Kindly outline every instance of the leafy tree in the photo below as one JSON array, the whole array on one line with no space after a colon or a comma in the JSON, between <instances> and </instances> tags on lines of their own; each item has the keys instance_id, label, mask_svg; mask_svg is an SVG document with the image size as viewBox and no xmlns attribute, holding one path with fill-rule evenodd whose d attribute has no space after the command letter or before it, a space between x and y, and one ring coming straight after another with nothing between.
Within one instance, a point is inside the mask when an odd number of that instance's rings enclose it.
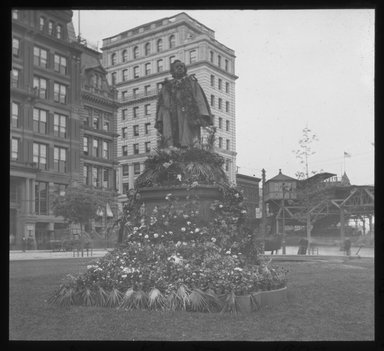
<instances>
[{"instance_id":1,"label":"leafy tree","mask_svg":"<svg viewBox=\"0 0 384 351\"><path fill-rule=\"evenodd\" d=\"M83 185L73 184L68 186L64 195L55 197L53 201L53 211L55 216L62 216L67 222L72 223L79 224L81 228L81 232L83 233L84 225L97 216L97 211L98 207L104 205L93 189L90 188Z\"/></svg>"}]
</instances>

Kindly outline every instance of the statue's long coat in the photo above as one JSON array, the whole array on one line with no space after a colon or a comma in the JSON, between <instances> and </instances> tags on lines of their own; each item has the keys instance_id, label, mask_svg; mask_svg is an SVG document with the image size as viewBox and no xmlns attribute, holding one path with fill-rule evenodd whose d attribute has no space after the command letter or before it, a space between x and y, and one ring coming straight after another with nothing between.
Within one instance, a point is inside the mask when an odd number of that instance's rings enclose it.
<instances>
[{"instance_id":1,"label":"statue's long coat","mask_svg":"<svg viewBox=\"0 0 384 351\"><path fill-rule=\"evenodd\" d=\"M200 139L200 126L205 126L213 124L210 108L205 94L194 75L184 77L180 80L173 79L165 82L159 94L157 106L156 121L155 127L164 137L168 145L179 146L191 146Z\"/></svg>"}]
</instances>

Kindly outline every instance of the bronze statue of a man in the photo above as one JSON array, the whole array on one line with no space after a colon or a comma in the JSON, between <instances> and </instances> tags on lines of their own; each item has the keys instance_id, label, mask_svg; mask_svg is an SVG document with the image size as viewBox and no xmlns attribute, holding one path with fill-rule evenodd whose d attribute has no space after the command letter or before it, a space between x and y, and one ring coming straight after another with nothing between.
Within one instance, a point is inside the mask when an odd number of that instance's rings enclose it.
<instances>
[{"instance_id":1,"label":"bronze statue of a man","mask_svg":"<svg viewBox=\"0 0 384 351\"><path fill-rule=\"evenodd\" d=\"M173 79L165 81L159 95L158 99L155 128L162 134L165 139L168 146L185 147L191 146L200 141L200 126L204 127L213 124L211 111L205 94L194 75L187 75L187 70L185 64L179 60L175 60L171 66L171 74Z\"/></svg>"}]
</instances>

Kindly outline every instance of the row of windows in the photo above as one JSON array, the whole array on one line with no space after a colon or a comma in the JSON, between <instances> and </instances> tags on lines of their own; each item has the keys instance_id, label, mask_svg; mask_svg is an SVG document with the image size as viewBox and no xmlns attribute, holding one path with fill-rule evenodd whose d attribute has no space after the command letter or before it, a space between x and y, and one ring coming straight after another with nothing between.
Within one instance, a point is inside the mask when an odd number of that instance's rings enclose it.
<instances>
[{"instance_id":1,"label":"row of windows","mask_svg":"<svg viewBox=\"0 0 384 351\"><path fill-rule=\"evenodd\" d=\"M54 36L58 39L63 39L63 26L52 21L42 16L41 16L39 20L39 30L48 34Z\"/></svg>"},{"instance_id":2,"label":"row of windows","mask_svg":"<svg viewBox=\"0 0 384 351\"><path fill-rule=\"evenodd\" d=\"M121 129L121 133L120 135L122 139L127 139L128 137L128 127L122 127ZM132 126L132 134L134 137L139 136L139 125L136 125ZM144 124L144 131L145 135L148 135L150 132L150 127L151 123L149 122Z\"/></svg>"},{"instance_id":3,"label":"row of windows","mask_svg":"<svg viewBox=\"0 0 384 351\"><path fill-rule=\"evenodd\" d=\"M87 165L83 165L83 170L84 184L92 186L98 188L104 188L108 189L113 186L112 169L103 167Z\"/></svg>"},{"instance_id":4,"label":"row of windows","mask_svg":"<svg viewBox=\"0 0 384 351\"><path fill-rule=\"evenodd\" d=\"M49 88L49 80L45 78L38 76L33 76L33 89L35 95L42 99L51 99L53 94L53 101L62 104L66 104L68 99L68 88L66 85L56 82L53 83L53 93ZM21 88L21 70L14 68L13 67L11 81L12 87Z\"/></svg>"},{"instance_id":5,"label":"row of windows","mask_svg":"<svg viewBox=\"0 0 384 351\"><path fill-rule=\"evenodd\" d=\"M102 130L107 132L111 131L111 126L113 115L112 113L103 111L98 109L90 108L92 107L85 106L84 108L86 111L86 115L83 121L83 125L89 127L91 127L98 130Z\"/></svg>"},{"instance_id":6,"label":"row of windows","mask_svg":"<svg viewBox=\"0 0 384 351\"><path fill-rule=\"evenodd\" d=\"M125 63L123 62L128 62L129 59L136 59L142 56L147 56L151 54L152 50L152 43L148 42L142 45L137 45L130 49L124 49L121 53L120 59L116 52L112 53L110 57L111 61L110 60L111 65L115 65L120 62ZM163 39L157 39L155 46L155 51L159 53L164 50L164 46ZM174 35L171 35L168 39L168 48L170 49L176 47L176 40Z\"/></svg>"},{"instance_id":7,"label":"row of windows","mask_svg":"<svg viewBox=\"0 0 384 351\"><path fill-rule=\"evenodd\" d=\"M133 164L133 171L134 175L139 175L140 173L140 163L138 162L134 163ZM125 178L125 176L129 176L129 165L127 164L123 164L122 167L122 174Z\"/></svg>"},{"instance_id":8,"label":"row of windows","mask_svg":"<svg viewBox=\"0 0 384 351\"><path fill-rule=\"evenodd\" d=\"M218 90L223 90L223 82L221 78L218 78L217 82L217 86ZM215 77L216 76L212 75L210 77L210 83L211 87L215 87ZM226 93L230 93L230 86L229 82L225 82L225 91Z\"/></svg>"},{"instance_id":9,"label":"row of windows","mask_svg":"<svg viewBox=\"0 0 384 351\"><path fill-rule=\"evenodd\" d=\"M83 139L83 151L84 155L86 155L96 157L100 157L106 159L110 159L110 151L111 147L110 146L110 142L103 140L99 138L92 138L88 136L84 136Z\"/></svg>"},{"instance_id":10,"label":"row of windows","mask_svg":"<svg viewBox=\"0 0 384 351\"><path fill-rule=\"evenodd\" d=\"M219 129L223 129L223 119L224 118L220 117L219 116L217 124ZM231 121L227 120L225 122L225 129L228 133L230 130L230 122Z\"/></svg>"},{"instance_id":11,"label":"row of windows","mask_svg":"<svg viewBox=\"0 0 384 351\"><path fill-rule=\"evenodd\" d=\"M216 102L216 97L213 95L211 95L210 99L210 103L211 107L217 107L215 106ZM222 98L218 98L217 101L218 101L217 106L218 109L221 110L223 109L223 100ZM230 111L230 105L229 101L225 101L225 112L229 113Z\"/></svg>"},{"instance_id":12,"label":"row of windows","mask_svg":"<svg viewBox=\"0 0 384 351\"><path fill-rule=\"evenodd\" d=\"M220 137L218 139L218 146L219 148L223 148L223 139L224 138ZM230 140L228 139L226 139L226 143L225 148L226 150L230 150Z\"/></svg>"},{"instance_id":13,"label":"row of windows","mask_svg":"<svg viewBox=\"0 0 384 351\"><path fill-rule=\"evenodd\" d=\"M140 93L140 89L138 87L132 89L132 93L130 97L128 94L128 90L125 90L121 92L121 99L123 100L127 100L128 98L132 99L136 99L142 97L158 94L162 88L163 82L158 82L160 83L156 83L156 89L154 92L151 88L151 84L144 86L144 91Z\"/></svg>"},{"instance_id":14,"label":"row of windows","mask_svg":"<svg viewBox=\"0 0 384 351\"><path fill-rule=\"evenodd\" d=\"M48 214L49 204L50 206L49 197L49 183L36 181L35 184L35 214ZM68 185L64 184L54 183L53 189L51 189L51 194L54 197L59 195L61 196L65 195L65 192Z\"/></svg>"},{"instance_id":15,"label":"row of windows","mask_svg":"<svg viewBox=\"0 0 384 351\"><path fill-rule=\"evenodd\" d=\"M134 143L132 146L132 153L133 155L137 155L140 153L139 144L140 143ZM144 143L144 152L146 153L150 153L151 151L151 143L152 142L148 141ZM122 145L121 148L121 152L122 156L128 156L128 145Z\"/></svg>"},{"instance_id":16,"label":"row of windows","mask_svg":"<svg viewBox=\"0 0 384 351\"><path fill-rule=\"evenodd\" d=\"M48 134L52 123L53 125L53 135L58 137L65 138L67 137L68 129L68 116L61 114L57 113L51 114L47 110L33 107L33 131L37 133L44 134ZM20 103L13 101L11 108L11 126L16 128L20 127L21 109Z\"/></svg>"},{"instance_id":17,"label":"row of windows","mask_svg":"<svg viewBox=\"0 0 384 351\"><path fill-rule=\"evenodd\" d=\"M212 51L210 51L210 62L217 65L220 68L222 68L222 64L223 60L222 61L222 56L217 54L217 57L215 61L215 53ZM224 69L225 71L229 71L229 61L226 59L224 59Z\"/></svg>"},{"instance_id":18,"label":"row of windows","mask_svg":"<svg viewBox=\"0 0 384 351\"><path fill-rule=\"evenodd\" d=\"M165 71L165 66L164 59L160 59L156 61L155 71L153 71L153 63L149 62L139 65L137 65L131 68L127 68L118 72L111 72L111 84L117 84L117 83L139 78L142 76L147 76L153 73L159 73ZM176 60L176 56L172 56L168 58L168 62L167 69L169 70L172 63Z\"/></svg>"}]
</instances>

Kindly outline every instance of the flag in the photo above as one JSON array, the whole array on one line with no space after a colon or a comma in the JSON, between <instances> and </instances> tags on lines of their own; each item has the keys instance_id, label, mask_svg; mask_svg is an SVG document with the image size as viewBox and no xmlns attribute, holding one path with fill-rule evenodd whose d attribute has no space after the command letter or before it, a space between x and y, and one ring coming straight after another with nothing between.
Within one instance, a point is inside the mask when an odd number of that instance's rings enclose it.
<instances>
[{"instance_id":1,"label":"flag","mask_svg":"<svg viewBox=\"0 0 384 351\"><path fill-rule=\"evenodd\" d=\"M348 158L352 157L350 156L352 155L344 151L344 157Z\"/></svg>"},{"instance_id":2,"label":"flag","mask_svg":"<svg viewBox=\"0 0 384 351\"><path fill-rule=\"evenodd\" d=\"M113 213L110 207L109 203L107 203L106 206L106 216L110 218L114 217L113 216Z\"/></svg>"}]
</instances>

